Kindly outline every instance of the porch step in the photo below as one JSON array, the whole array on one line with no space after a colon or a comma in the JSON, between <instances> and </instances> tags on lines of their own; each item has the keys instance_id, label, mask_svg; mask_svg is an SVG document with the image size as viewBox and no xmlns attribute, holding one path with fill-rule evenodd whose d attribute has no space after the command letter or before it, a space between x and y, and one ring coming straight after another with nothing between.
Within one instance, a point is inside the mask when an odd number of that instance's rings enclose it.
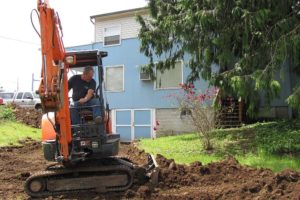
<instances>
[{"instance_id":1,"label":"porch step","mask_svg":"<svg viewBox=\"0 0 300 200\"><path fill-rule=\"evenodd\" d=\"M222 100L222 110L219 125L222 128L231 128L240 127L242 123L241 114L242 110L240 110L240 102L236 99L231 98L227 98L227 99Z\"/></svg>"}]
</instances>

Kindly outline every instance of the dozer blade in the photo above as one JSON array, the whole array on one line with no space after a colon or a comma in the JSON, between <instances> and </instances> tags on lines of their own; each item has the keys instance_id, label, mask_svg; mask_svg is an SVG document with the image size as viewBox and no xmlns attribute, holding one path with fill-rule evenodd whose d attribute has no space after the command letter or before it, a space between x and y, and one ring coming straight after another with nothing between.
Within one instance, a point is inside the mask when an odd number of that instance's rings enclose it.
<instances>
[{"instance_id":1,"label":"dozer blade","mask_svg":"<svg viewBox=\"0 0 300 200\"><path fill-rule=\"evenodd\" d=\"M150 181L150 182L154 187L157 186L158 182L159 168L159 166L156 161L154 156L151 154L152 155L148 155L148 163L146 168L146 172L147 172L146 176L149 177Z\"/></svg>"}]
</instances>

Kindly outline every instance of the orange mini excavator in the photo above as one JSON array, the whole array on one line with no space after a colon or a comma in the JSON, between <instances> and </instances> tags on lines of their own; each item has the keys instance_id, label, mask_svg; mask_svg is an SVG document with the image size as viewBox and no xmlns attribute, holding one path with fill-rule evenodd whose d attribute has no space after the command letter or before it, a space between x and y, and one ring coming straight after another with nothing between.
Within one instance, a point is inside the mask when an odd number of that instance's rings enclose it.
<instances>
[{"instance_id":1,"label":"orange mini excavator","mask_svg":"<svg viewBox=\"0 0 300 200\"><path fill-rule=\"evenodd\" d=\"M107 56L106 52L96 50L90 51L66 52L62 40L62 30L58 14L50 7L48 1L37 0L37 10L33 10L38 15L40 24L40 33L35 29L41 39L42 67L41 80L38 92L41 100L42 108L44 115L42 121L42 143L44 156L46 160L55 161L53 165L49 165L45 170L31 175L25 182L25 190L27 194L33 197L39 197L88 190L95 190L100 192L123 191L131 187L133 183L148 180L157 175L156 161L149 155L149 163L144 166L137 166L128 159L117 156L119 149L120 135L111 133L111 123L109 117L109 109L107 105L104 101L102 88L103 76L102 58ZM99 106L102 112L102 122L97 124L92 120L91 107L80 108L80 124L71 125L69 100L68 93L68 80L67 75L70 69L84 67L93 65L97 72L98 84L94 97L99 99Z\"/></svg>"}]
</instances>

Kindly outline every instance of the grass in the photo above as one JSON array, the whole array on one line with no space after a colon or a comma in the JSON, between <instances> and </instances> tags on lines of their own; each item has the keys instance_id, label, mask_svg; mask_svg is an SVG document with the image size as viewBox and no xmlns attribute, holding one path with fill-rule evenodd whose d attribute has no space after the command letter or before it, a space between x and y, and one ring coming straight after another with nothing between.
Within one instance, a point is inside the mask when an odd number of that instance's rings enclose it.
<instances>
[{"instance_id":1,"label":"grass","mask_svg":"<svg viewBox=\"0 0 300 200\"><path fill-rule=\"evenodd\" d=\"M31 138L34 140L40 140L41 136L40 129L29 127L25 125L18 122L5 120L0 120L0 147L3 146L20 145L19 141L23 140L27 138Z\"/></svg>"},{"instance_id":2,"label":"grass","mask_svg":"<svg viewBox=\"0 0 300 200\"><path fill-rule=\"evenodd\" d=\"M219 156L213 156L205 154L202 150L202 146L200 141L198 137L194 134L184 134L186 135L170 136L158 138L154 140L148 139L142 139L139 146L147 152L154 154L160 154L165 156L165 157L174 159L178 163L190 163L196 160L201 160L202 163L207 163L221 159Z\"/></svg>"},{"instance_id":3,"label":"grass","mask_svg":"<svg viewBox=\"0 0 300 200\"><path fill-rule=\"evenodd\" d=\"M242 128L216 130L213 134L213 143L215 147L214 151L210 152L203 151L199 137L194 134L190 134L164 137L158 138L154 140L146 139L141 140L140 145L147 152L154 154L161 154L168 158L172 158L176 160L177 163L183 163L188 164L196 161L200 161L205 164L223 159L226 155L231 155L238 159L240 163L251 166L261 168L269 168L276 172L288 168L300 171L300 120L296 120L292 121L282 121L263 123L258 123L241 127Z\"/></svg>"},{"instance_id":4,"label":"grass","mask_svg":"<svg viewBox=\"0 0 300 200\"><path fill-rule=\"evenodd\" d=\"M252 154L248 154L243 156L240 155L236 156L237 160L242 164L247 165L258 168L268 168L275 172L277 172L281 171L285 169L292 169L296 170L300 172L300 158L295 156L283 155L284 156L272 155L268 155L262 154L258 155Z\"/></svg>"},{"instance_id":5,"label":"grass","mask_svg":"<svg viewBox=\"0 0 300 200\"><path fill-rule=\"evenodd\" d=\"M15 116L13 112L13 108L11 106L1 105L0 106L0 120L11 120L11 121L15 120Z\"/></svg>"}]
</instances>

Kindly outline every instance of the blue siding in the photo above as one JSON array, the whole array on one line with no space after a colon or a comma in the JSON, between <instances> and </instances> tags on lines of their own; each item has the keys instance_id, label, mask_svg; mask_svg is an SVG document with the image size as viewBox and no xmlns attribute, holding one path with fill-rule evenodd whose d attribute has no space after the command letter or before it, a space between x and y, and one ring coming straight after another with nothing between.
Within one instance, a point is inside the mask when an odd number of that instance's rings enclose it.
<instances>
[{"instance_id":1,"label":"blue siding","mask_svg":"<svg viewBox=\"0 0 300 200\"><path fill-rule=\"evenodd\" d=\"M107 47L103 47L102 43L96 43L88 45L73 47L68 48L69 51L74 50L87 50L96 49L108 52L108 57L103 59L103 63L104 67L107 66L124 65L124 92L106 92L107 98L111 109L121 109L128 108L132 109L143 108L173 108L177 107L177 102L173 99L167 97L171 94L178 93L180 89L170 89L156 90L153 81L139 81L139 66L147 63L148 59L144 55L139 52L140 47L140 43L138 39L127 39L122 41L121 45L117 46ZM183 80L184 82L190 71L191 70L184 66L183 69ZM202 80L197 88L201 88L204 91L207 87L207 83Z\"/></svg>"},{"instance_id":2,"label":"blue siding","mask_svg":"<svg viewBox=\"0 0 300 200\"><path fill-rule=\"evenodd\" d=\"M290 70L290 66L288 62L286 62L282 64L280 71L276 73L275 78L277 80L278 80L281 86L281 89L279 93L279 97L271 101L271 107L287 107L288 105L286 101L286 100L288 97L292 92L292 80L293 74L291 74ZM263 91L260 96L260 106L263 107L267 105L267 104Z\"/></svg>"}]
</instances>

